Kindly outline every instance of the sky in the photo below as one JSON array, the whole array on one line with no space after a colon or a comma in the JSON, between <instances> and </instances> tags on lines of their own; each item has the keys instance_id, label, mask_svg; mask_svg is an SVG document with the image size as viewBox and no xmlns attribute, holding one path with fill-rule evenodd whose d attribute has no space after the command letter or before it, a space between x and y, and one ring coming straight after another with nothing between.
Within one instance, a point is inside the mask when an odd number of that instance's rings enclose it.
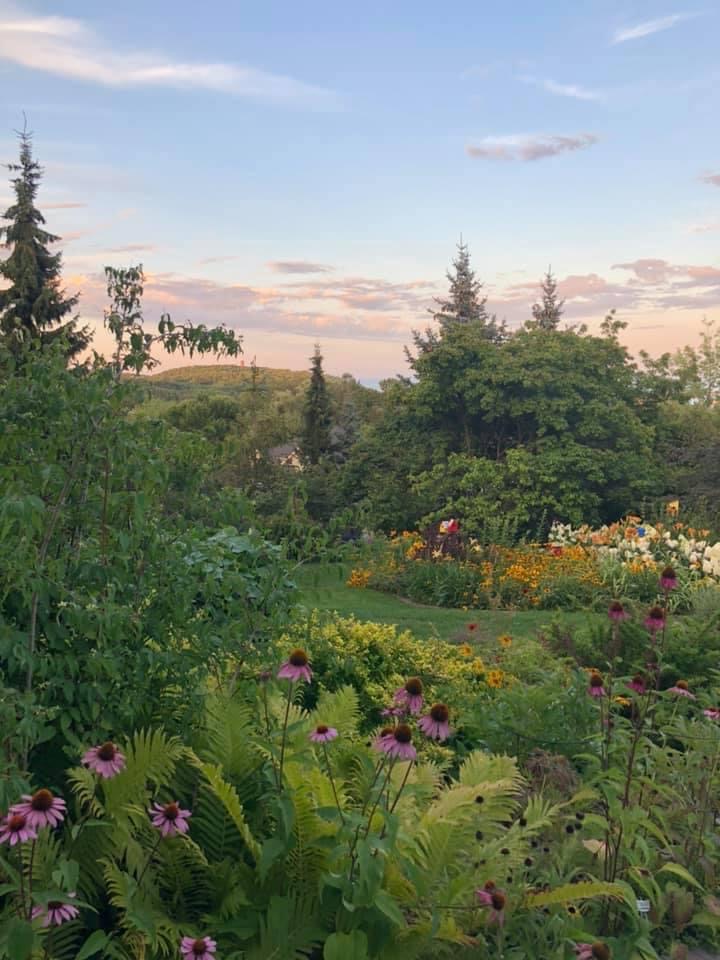
<instances>
[{"instance_id":1,"label":"sky","mask_svg":"<svg viewBox=\"0 0 720 960\"><path fill-rule=\"evenodd\" d=\"M152 322L166 311L178 322L225 323L241 333L247 363L303 369L317 340L330 373L350 372L368 384L406 370L403 346L432 320L428 310L447 289L445 273L460 237L467 243L491 310L515 328L528 318L543 273L551 265L566 301L565 320L597 327L611 307L630 325L622 336L631 350L658 354L696 341L703 317L720 320L720 68L717 57L719 1L601 0L512 0L502 3L365 0L363 5L326 0L205 0L127 0L121 5L77 0L0 3L0 161L13 160L24 110L45 175L38 201L51 231L62 236L65 285L81 294L81 317L98 328L97 343L103 349L104 267L143 263L146 274L145 315ZM0 180L0 207L10 202L10 188ZM185 362L174 356L163 367Z\"/></svg>"}]
</instances>

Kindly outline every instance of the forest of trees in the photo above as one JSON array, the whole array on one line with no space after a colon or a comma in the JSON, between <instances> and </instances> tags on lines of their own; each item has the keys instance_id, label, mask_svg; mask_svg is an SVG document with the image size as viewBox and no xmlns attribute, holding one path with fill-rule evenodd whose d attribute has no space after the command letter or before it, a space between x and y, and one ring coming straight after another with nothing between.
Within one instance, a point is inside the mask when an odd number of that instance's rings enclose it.
<instances>
[{"instance_id":1,"label":"forest of trees","mask_svg":"<svg viewBox=\"0 0 720 960\"><path fill-rule=\"evenodd\" d=\"M609 521L668 497L679 498L712 523L717 519L716 497L720 486L720 330L708 319L699 342L671 355L631 357L619 338L626 323L610 313L595 332L563 322L564 305L550 267L524 325L513 329L495 315L472 266L468 246L460 242L448 277L448 295L436 301L429 326L414 333L407 351L408 374L383 382L379 392L364 388L351 377L326 378L319 345L312 356L310 374L280 390L270 371L247 370L241 390L225 390L219 379L175 401L165 379L135 391L131 419L161 421L179 438L193 439L207 466L203 482L209 494L225 489L241 495L256 520L277 536L313 524L384 530L412 528L449 514L463 517L466 528L481 538L541 536L553 519L592 523ZM78 298L63 291L60 254L50 252L57 237L47 231L36 200L42 172L33 157L30 136L21 135L19 162L10 168L15 201L4 215L3 235L9 256L0 264L0 337L20 363L23 350L62 344L68 361L87 371L98 361L87 360L90 332L77 326ZM113 361L115 372L148 370L155 346L196 354L225 343L231 356L239 353L239 339L191 325L177 327L164 317L157 335L147 334L142 319L142 268L107 270L111 306L104 320L119 345ZM300 470L279 466L270 453L278 443L296 446Z\"/></svg>"}]
</instances>

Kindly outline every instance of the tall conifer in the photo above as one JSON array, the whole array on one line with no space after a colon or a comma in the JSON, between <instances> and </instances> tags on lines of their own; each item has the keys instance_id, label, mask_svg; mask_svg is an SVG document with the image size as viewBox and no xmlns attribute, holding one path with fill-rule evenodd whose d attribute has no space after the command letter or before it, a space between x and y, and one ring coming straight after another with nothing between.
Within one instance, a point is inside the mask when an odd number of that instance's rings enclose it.
<instances>
[{"instance_id":1,"label":"tall conifer","mask_svg":"<svg viewBox=\"0 0 720 960\"><path fill-rule=\"evenodd\" d=\"M45 219L35 205L38 188L42 177L42 169L32 155L32 136L24 130L20 135L19 162L8 164L15 200L1 218L7 223L0 227L0 238L10 253L0 265L0 275L7 283L0 291L0 334L16 353L33 341L44 345L63 338L67 355L72 357L86 347L90 339L88 329L77 329L77 317L63 321L78 304L78 296L67 296L61 286L61 253L51 253L49 247L60 239L44 229Z\"/></svg>"}]
</instances>

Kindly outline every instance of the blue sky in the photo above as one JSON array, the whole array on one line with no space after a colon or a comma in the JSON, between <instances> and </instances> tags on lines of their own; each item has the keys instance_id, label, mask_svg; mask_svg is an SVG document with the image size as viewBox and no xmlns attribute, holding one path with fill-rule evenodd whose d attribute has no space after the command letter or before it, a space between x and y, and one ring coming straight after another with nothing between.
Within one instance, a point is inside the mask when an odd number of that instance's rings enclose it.
<instances>
[{"instance_id":1,"label":"blue sky","mask_svg":"<svg viewBox=\"0 0 720 960\"><path fill-rule=\"evenodd\" d=\"M462 233L495 311L515 325L528 316L538 278L551 262L567 299L567 318L597 324L612 305L628 321L627 344L655 352L693 340L703 316L720 313L720 71L716 56L720 11L715 3L693 5L645 0L486 4L458 0L449 7L427 2L343 4L324 2L127 2L121 6L71 1L0 4L0 155L13 158L13 134L25 109L47 174L40 200L51 229L63 235L67 282L83 291L83 316L92 321L102 315L102 265L143 262L148 275L147 316L168 309L176 319L230 323L244 334L247 354L268 365L303 367L316 339L323 345L329 369L372 381L403 369L402 350L412 328L425 325L427 307L444 288L444 270Z\"/></svg>"}]
</instances>

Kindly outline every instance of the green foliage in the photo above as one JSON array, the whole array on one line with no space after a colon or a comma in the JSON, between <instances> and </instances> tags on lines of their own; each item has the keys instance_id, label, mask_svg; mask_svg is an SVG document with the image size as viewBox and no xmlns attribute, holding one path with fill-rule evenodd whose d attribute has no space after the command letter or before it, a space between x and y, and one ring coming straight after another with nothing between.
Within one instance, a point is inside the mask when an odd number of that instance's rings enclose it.
<instances>
[{"instance_id":1,"label":"green foliage","mask_svg":"<svg viewBox=\"0 0 720 960\"><path fill-rule=\"evenodd\" d=\"M301 449L304 460L311 465L317 465L322 458L330 453L332 444L331 431L332 422L329 397L322 366L322 355L317 344L312 359L311 375L305 399L303 427L301 438Z\"/></svg>"}]
</instances>

